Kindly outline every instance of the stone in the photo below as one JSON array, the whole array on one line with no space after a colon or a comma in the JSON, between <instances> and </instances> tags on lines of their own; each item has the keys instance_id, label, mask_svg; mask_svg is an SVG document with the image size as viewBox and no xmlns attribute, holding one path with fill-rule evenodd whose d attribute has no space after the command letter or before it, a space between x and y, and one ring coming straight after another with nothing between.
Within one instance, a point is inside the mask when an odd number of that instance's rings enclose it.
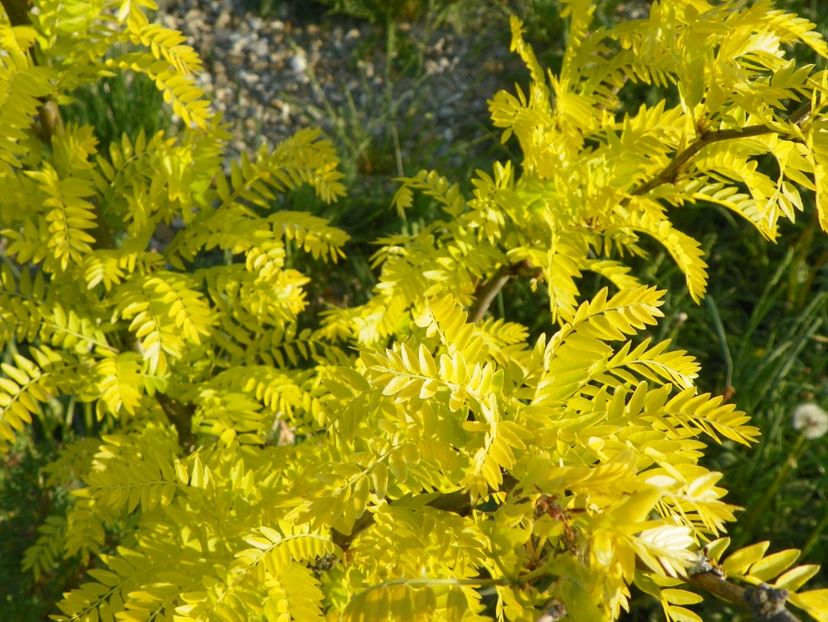
<instances>
[{"instance_id":1,"label":"stone","mask_svg":"<svg viewBox=\"0 0 828 622\"><path fill-rule=\"evenodd\" d=\"M306 54L302 51L299 51L291 57L290 62L290 67L292 71L296 74L304 74L308 66Z\"/></svg>"},{"instance_id":2,"label":"stone","mask_svg":"<svg viewBox=\"0 0 828 622\"><path fill-rule=\"evenodd\" d=\"M226 29L230 27L232 22L232 17L230 12L225 9L219 15L214 24L215 29L219 30Z\"/></svg>"},{"instance_id":3,"label":"stone","mask_svg":"<svg viewBox=\"0 0 828 622\"><path fill-rule=\"evenodd\" d=\"M257 73L243 69L238 74L240 82L248 85L259 83L260 77Z\"/></svg>"}]
</instances>

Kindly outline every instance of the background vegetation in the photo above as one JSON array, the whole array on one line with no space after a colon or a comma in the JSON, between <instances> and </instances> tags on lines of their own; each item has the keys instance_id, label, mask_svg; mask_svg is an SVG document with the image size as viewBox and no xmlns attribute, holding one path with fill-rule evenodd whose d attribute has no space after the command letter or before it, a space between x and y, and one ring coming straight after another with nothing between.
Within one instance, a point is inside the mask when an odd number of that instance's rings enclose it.
<instances>
[{"instance_id":1,"label":"background vegetation","mask_svg":"<svg viewBox=\"0 0 828 622\"><path fill-rule=\"evenodd\" d=\"M658 250L638 271L670 292L659 337L670 336L702 362L702 388L725 394L753 416L764 435L758 446L748 449L728 445L710 450L710 466L725 473L723 485L731 491L730 502L753 508L729 529L737 544L771 538L776 548L799 547L808 561L828 561L828 436L807 440L791 426L792 411L801 403L814 402L828 409L828 241L809 217L784 228L776 246L768 246L752 228L723 212L687 208L677 226L695 238L704 240L709 256L711 287L702 305L693 305L676 266ZM475 168L487 168L492 159L509 157L484 118L473 132L457 136L434 157L436 149L397 120L390 100L387 109L374 114L384 122L379 132L368 135L345 109L329 108L350 194L332 208L315 202L309 194L295 195L292 200L333 220L353 236L348 262L335 268L316 269L312 286L354 302L364 300L374 282L367 259L373 249L367 243L379 233L418 228L431 219L435 206L419 204L404 223L388 207L398 169L394 151L398 142L407 145L406 175L423 168L437 168L462 184ZM501 19L505 32L508 12L521 14L543 63L556 68L566 35L556 0L476 0L469 2L434 0L341 0L307 1L250 0L248 8L265 16L281 10L295 19L322 22L366 20L376 27L372 44L383 48L393 60L388 69L391 78L416 77L422 71L421 52L398 25L412 21L424 29L446 28L473 33L476 24ZM35 541L37 525L63 502L67 491L47 488L40 470L66 436L92 434L91 418L49 431L36 424L5 457L0 472L0 611L2 620L45 620L47 602L55 602L58 593L75 583L71 561L57 562L53 574L37 580L20 570L24 551ZM93 123L103 144L125 132L133 137L141 127L152 133L172 122L157 92L146 81L105 80L102 87L77 93L76 102L64 108L64 119ZM535 318L547 318L546 304L523 283L513 282L501 293L492 309L528 324L535 333L549 328ZM816 22L824 35L828 30L828 4L814 0L797 0L784 6ZM640 3L608 0L599 19L607 20L641 9ZM704 619L731 619L731 613L716 602ZM657 615L642 602L630 619L645 620ZM527 76L504 71L504 87ZM630 103L647 98L647 92L629 93ZM827 583L824 569L819 584Z\"/></svg>"}]
</instances>

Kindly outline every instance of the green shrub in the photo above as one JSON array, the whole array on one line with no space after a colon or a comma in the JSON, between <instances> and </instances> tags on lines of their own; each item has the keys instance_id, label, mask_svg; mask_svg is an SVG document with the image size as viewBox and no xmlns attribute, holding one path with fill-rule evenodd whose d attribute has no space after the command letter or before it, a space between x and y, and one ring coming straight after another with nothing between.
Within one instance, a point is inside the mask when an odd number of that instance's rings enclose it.
<instances>
[{"instance_id":1,"label":"green shrub","mask_svg":"<svg viewBox=\"0 0 828 622\"><path fill-rule=\"evenodd\" d=\"M828 48L808 21L772 9L769 3L679 1L652 5L649 18L592 29L594 2L567 1L568 41L558 74L545 73L513 18L511 43L532 74L528 91L497 93L490 102L493 124L518 141L523 159L476 172L471 196L433 170L402 179L393 204L405 216L417 192L437 204L441 215L419 229L384 237L371 260L380 273L372 297L361 305L331 307L310 318L306 273L314 260L335 263L346 255L348 235L318 216L278 208L283 194L306 183L327 203L345 194L332 144L310 129L222 168L226 137L192 77L201 63L179 34L147 22L152 0L84 4L42 0L28 16L4 0L11 23L0 21L0 170L3 247L0 337L5 353L0 382L0 434L5 446L48 434L62 445L41 473L43 488L72 493L55 496L22 568L64 583L56 620L539 619L612 620L629 608L632 585L656 599L669 620L701 620L688 608L709 591L746 608L764 597L828 620L828 590L801 590L817 566L793 566L799 551L768 552L764 541L726 555L725 524L735 519L717 473L700 464L708 441L749 444L759 435L743 412L694 386L699 367L690 355L654 338L665 294L634 277L624 258L643 255L646 235L672 255L695 302L704 298L708 276L702 247L669 218L692 202L721 204L774 240L780 217L792 220L804 205L798 187L816 191L816 218L828 228L826 74L787 60L786 45L801 42L826 57ZM151 78L182 125L177 131L125 133L102 150L91 126L65 122L58 108L70 93L126 71ZM510 280L527 280L547 332L529 340L526 326L488 313L492 301ZM624 115L622 101L639 82L663 88L663 99ZM761 156L777 160L773 178L756 169ZM61 557L85 578L79 583L60 564ZM607 285L590 293L585 272Z\"/></svg>"}]
</instances>

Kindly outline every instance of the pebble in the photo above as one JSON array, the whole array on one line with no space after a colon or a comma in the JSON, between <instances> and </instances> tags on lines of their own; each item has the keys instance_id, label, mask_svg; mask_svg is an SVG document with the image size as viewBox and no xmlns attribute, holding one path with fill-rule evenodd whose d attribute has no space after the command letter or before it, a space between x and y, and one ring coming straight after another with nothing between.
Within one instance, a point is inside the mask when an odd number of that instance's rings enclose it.
<instances>
[{"instance_id":1,"label":"pebble","mask_svg":"<svg viewBox=\"0 0 828 622\"><path fill-rule=\"evenodd\" d=\"M296 74L302 74L306 71L307 67L307 59L306 54L304 52L296 54L291 58L290 63L291 70Z\"/></svg>"},{"instance_id":2,"label":"pebble","mask_svg":"<svg viewBox=\"0 0 828 622\"><path fill-rule=\"evenodd\" d=\"M230 12L224 9L219 15L215 21L214 26L216 30L222 30L226 29L230 26L232 19Z\"/></svg>"},{"instance_id":3,"label":"pebble","mask_svg":"<svg viewBox=\"0 0 828 622\"><path fill-rule=\"evenodd\" d=\"M247 86L254 85L260 81L260 77L257 73L243 69L238 73L240 82Z\"/></svg>"},{"instance_id":4,"label":"pebble","mask_svg":"<svg viewBox=\"0 0 828 622\"><path fill-rule=\"evenodd\" d=\"M266 57L269 52L269 48L268 41L263 38L256 41L250 48L251 52L259 57Z\"/></svg>"}]
</instances>

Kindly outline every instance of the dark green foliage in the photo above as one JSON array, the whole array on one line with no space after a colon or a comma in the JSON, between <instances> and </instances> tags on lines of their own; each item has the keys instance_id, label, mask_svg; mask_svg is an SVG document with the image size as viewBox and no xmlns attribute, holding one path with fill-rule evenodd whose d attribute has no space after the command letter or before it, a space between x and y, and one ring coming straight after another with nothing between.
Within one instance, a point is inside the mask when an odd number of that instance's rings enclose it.
<instances>
[{"instance_id":1,"label":"dark green foliage","mask_svg":"<svg viewBox=\"0 0 828 622\"><path fill-rule=\"evenodd\" d=\"M26 439L19 442L0 462L0 612L3 622L43 620L64 591L79 579L77 559L57 560L53 571L35 580L32 572L24 572L21 568L26 550L36 542L39 534L37 529L50 514L59 513L65 509L65 497L68 491L45 489L40 469L55 457L49 442Z\"/></svg>"},{"instance_id":2,"label":"dark green foliage","mask_svg":"<svg viewBox=\"0 0 828 622\"><path fill-rule=\"evenodd\" d=\"M61 108L64 121L92 125L95 129L95 133L104 147L121 136L125 132L133 141L141 129L150 137L158 131L169 127L171 121L168 110L164 107L162 95L149 78L142 74L118 74L117 76L103 79L96 83L77 90L73 95L75 102Z\"/></svg>"}]
</instances>

